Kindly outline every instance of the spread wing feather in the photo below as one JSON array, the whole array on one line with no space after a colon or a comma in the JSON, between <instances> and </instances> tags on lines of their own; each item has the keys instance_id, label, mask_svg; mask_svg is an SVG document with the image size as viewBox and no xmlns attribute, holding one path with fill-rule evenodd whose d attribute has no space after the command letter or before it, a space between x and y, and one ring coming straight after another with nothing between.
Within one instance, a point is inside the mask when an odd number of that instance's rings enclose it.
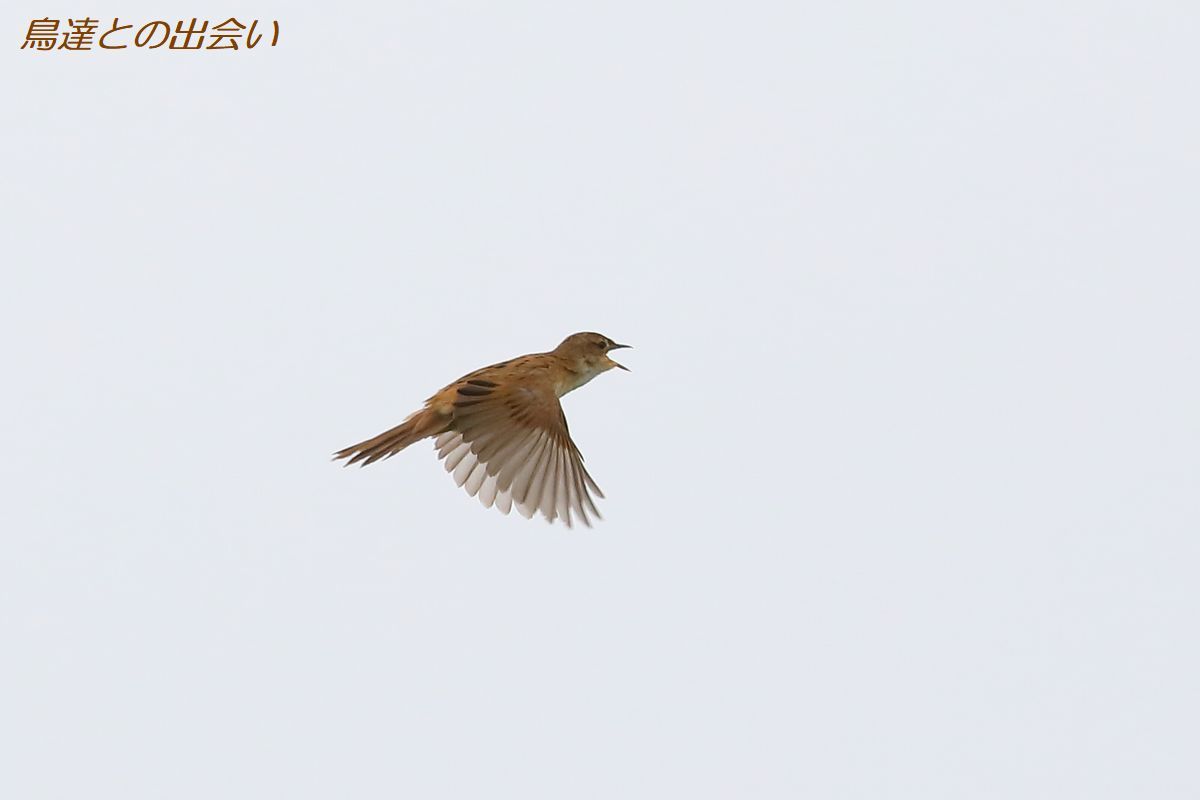
<instances>
[{"instance_id":1,"label":"spread wing feather","mask_svg":"<svg viewBox=\"0 0 1200 800\"><path fill-rule=\"evenodd\" d=\"M575 518L590 527L592 518L601 518L592 496L604 496L584 467L582 455L571 439L558 398L549 387L514 386L468 377L457 384L451 426L434 440L437 453L457 484L488 507L495 507L507 515L513 506L527 518L539 512L550 522L561 518L570 528Z\"/></svg>"}]
</instances>

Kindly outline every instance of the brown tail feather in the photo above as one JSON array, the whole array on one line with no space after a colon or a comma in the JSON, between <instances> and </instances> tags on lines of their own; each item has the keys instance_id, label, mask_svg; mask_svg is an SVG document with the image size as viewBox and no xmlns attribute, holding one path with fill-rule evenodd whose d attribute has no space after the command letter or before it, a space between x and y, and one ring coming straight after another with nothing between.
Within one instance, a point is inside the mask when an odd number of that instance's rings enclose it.
<instances>
[{"instance_id":1,"label":"brown tail feather","mask_svg":"<svg viewBox=\"0 0 1200 800\"><path fill-rule=\"evenodd\" d=\"M445 423L436 413L428 409L422 409L411 416L399 425L372 438L346 448L335 453L333 459L348 459L345 466L360 462L364 466L378 460L392 456L408 446L420 440L444 431Z\"/></svg>"}]
</instances>

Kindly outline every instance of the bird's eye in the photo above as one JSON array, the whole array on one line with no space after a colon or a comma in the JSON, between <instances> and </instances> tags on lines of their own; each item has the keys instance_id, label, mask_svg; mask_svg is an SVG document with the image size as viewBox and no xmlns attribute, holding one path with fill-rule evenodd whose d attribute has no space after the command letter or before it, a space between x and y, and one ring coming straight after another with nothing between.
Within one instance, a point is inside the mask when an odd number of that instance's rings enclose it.
<instances>
[{"instance_id":1,"label":"bird's eye","mask_svg":"<svg viewBox=\"0 0 1200 800\"><path fill-rule=\"evenodd\" d=\"M596 344L599 348L607 349L608 345L607 341L602 339L597 341Z\"/></svg>"}]
</instances>

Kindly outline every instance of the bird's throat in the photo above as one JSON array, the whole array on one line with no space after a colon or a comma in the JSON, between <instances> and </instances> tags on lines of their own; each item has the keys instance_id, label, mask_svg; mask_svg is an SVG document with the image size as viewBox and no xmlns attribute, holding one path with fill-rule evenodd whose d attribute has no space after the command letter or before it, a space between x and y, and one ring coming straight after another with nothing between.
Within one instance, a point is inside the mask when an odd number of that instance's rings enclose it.
<instances>
[{"instance_id":1,"label":"bird's throat","mask_svg":"<svg viewBox=\"0 0 1200 800\"><path fill-rule=\"evenodd\" d=\"M602 370L594 370L585 368L575 369L564 369L562 376L556 385L556 394L560 397L582 386L594 378Z\"/></svg>"}]
</instances>

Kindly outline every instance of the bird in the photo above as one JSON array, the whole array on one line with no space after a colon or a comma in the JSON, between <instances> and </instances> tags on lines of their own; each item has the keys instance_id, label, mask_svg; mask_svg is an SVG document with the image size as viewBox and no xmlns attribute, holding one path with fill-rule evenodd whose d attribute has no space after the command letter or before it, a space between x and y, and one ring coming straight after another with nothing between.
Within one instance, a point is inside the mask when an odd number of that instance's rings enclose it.
<instances>
[{"instance_id":1,"label":"bird","mask_svg":"<svg viewBox=\"0 0 1200 800\"><path fill-rule=\"evenodd\" d=\"M423 406L398 425L371 438L337 451L332 458L363 466L390 457L422 439L433 437L438 456L457 484L484 504L508 514L514 505L526 519L540 511L549 523L559 519L572 528L573 515L590 528L592 518L601 519L592 496L605 497L583 464L583 457L571 437L559 398L612 368L629 369L608 356L610 351L629 347L593 331L571 334L550 352L524 355L470 372L428 398Z\"/></svg>"}]
</instances>

